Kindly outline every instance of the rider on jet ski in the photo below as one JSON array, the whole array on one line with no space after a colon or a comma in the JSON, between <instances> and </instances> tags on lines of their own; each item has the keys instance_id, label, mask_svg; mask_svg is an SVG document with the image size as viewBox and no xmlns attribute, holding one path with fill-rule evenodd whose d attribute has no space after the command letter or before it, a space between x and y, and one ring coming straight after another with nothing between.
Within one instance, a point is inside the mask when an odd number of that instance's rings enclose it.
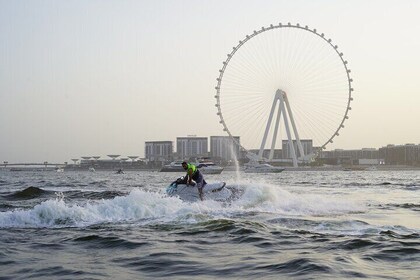
<instances>
[{"instance_id":1,"label":"rider on jet ski","mask_svg":"<svg viewBox=\"0 0 420 280\"><path fill-rule=\"evenodd\" d=\"M192 185L192 180L194 180L198 189L200 199L203 200L203 188L206 184L206 182L204 179L202 174L195 165L188 163L184 161L182 164L183 169L187 171L187 175L185 176L187 185Z\"/></svg>"}]
</instances>

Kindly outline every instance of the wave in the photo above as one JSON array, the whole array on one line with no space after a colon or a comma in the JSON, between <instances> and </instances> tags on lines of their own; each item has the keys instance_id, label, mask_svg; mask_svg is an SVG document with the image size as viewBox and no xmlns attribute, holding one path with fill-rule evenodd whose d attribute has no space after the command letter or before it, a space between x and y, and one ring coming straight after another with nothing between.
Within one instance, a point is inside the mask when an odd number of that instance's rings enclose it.
<instances>
[{"instance_id":1,"label":"wave","mask_svg":"<svg viewBox=\"0 0 420 280\"><path fill-rule=\"evenodd\" d=\"M328 215L335 215L353 212L359 212L364 210L362 206L354 202L337 198L333 196L327 198L325 195L307 194L297 194L291 193L276 186L264 183L254 184L248 183L240 185L246 188L240 200L237 200L232 203L232 207L236 207L240 209L262 212L271 212L290 215L313 215L317 216Z\"/></svg>"},{"instance_id":2,"label":"wave","mask_svg":"<svg viewBox=\"0 0 420 280\"><path fill-rule=\"evenodd\" d=\"M402 204L387 204L387 206L391 207L407 209L415 211L420 211L420 204L410 203L404 203Z\"/></svg>"},{"instance_id":3,"label":"wave","mask_svg":"<svg viewBox=\"0 0 420 280\"><path fill-rule=\"evenodd\" d=\"M62 194L66 197L64 198L73 199L80 199L80 198L93 200L106 199L111 199L118 196L122 196L128 194L123 192L117 191L103 191L99 192L95 191L82 191L84 192L78 191L68 191L66 192L62 192Z\"/></svg>"},{"instance_id":4,"label":"wave","mask_svg":"<svg viewBox=\"0 0 420 280\"><path fill-rule=\"evenodd\" d=\"M91 200L100 199L108 199L113 198L117 196L121 196L127 194L119 191L83 191L78 190L70 191L61 191L45 190L41 188L31 186L23 190L17 191L11 194L2 196L7 200L26 200L35 199L43 197L49 197L55 195L64 195L68 199L93 199Z\"/></svg>"},{"instance_id":5,"label":"wave","mask_svg":"<svg viewBox=\"0 0 420 280\"><path fill-rule=\"evenodd\" d=\"M150 244L147 242L140 242L130 241L119 237L111 236L89 235L88 236L76 237L73 241L77 243L82 243L87 247L92 249L103 248L114 248L133 249Z\"/></svg>"},{"instance_id":6,"label":"wave","mask_svg":"<svg viewBox=\"0 0 420 280\"><path fill-rule=\"evenodd\" d=\"M65 194L42 202L31 209L9 211L0 213L0 228L19 227L85 227L93 224L110 223L149 223L158 221L165 223L176 221L187 222L202 222L217 218L256 212L265 212L298 216L307 215L321 216L326 215L337 215L352 212L361 211L361 206L348 201L341 201L334 197L328 198L317 195L311 195L293 194L271 185L263 184L258 185L252 184L246 184L239 187L244 189L241 197L229 203L218 202L210 200L199 202L187 203L176 197L169 197L161 193L135 189L126 195L119 196L120 192L112 192L108 194L114 198L97 200L88 199L83 203L72 203L66 200ZM32 195L45 193L40 189L36 188L26 192ZM23 196L22 192L18 192L18 196ZM91 195L90 198L98 198Z\"/></svg>"},{"instance_id":7,"label":"wave","mask_svg":"<svg viewBox=\"0 0 420 280\"><path fill-rule=\"evenodd\" d=\"M311 273L327 273L331 271L331 268L323 264L319 264L314 260L306 258L297 258L281 263L275 264L263 265L255 267L256 270L273 271L277 273L286 273L292 276L307 275Z\"/></svg>"},{"instance_id":8,"label":"wave","mask_svg":"<svg viewBox=\"0 0 420 280\"><path fill-rule=\"evenodd\" d=\"M416 190L420 188L420 186L418 182L403 183L395 182L384 181L378 182L365 182L355 181L353 182L349 182L342 184L345 187L385 187L383 186L392 187L398 187L411 190L411 189Z\"/></svg>"},{"instance_id":9,"label":"wave","mask_svg":"<svg viewBox=\"0 0 420 280\"><path fill-rule=\"evenodd\" d=\"M134 190L128 196L118 197L109 200L91 201L87 201L85 205L71 204L64 201L63 197L59 197L45 201L28 210L18 210L0 213L0 228L9 227L33 227L37 228L42 227L82 227L94 224L112 222L116 223L126 221L155 218L170 214L168 211L171 211L174 203L170 198L163 199L161 194L145 192L138 190ZM182 203L180 200L175 202Z\"/></svg>"},{"instance_id":10,"label":"wave","mask_svg":"<svg viewBox=\"0 0 420 280\"><path fill-rule=\"evenodd\" d=\"M8 195L3 196L8 199L15 200L24 200L29 199L38 198L45 195L50 194L55 192L53 192L44 190L40 188L31 186L32 187L24 188L26 189L20 191L16 191L15 193Z\"/></svg>"}]
</instances>

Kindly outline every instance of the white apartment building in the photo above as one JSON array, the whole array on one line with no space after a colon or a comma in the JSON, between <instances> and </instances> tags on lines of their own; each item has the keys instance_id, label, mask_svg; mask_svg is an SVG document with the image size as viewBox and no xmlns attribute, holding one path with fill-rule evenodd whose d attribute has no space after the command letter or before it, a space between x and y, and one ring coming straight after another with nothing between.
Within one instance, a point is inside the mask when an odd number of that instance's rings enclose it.
<instances>
[{"instance_id":1,"label":"white apartment building","mask_svg":"<svg viewBox=\"0 0 420 280\"><path fill-rule=\"evenodd\" d=\"M177 153L179 158L183 159L187 159L191 157L200 157L207 156L208 154L208 139L209 138L205 137L187 136L189 137L177 137L176 144Z\"/></svg>"},{"instance_id":2,"label":"white apartment building","mask_svg":"<svg viewBox=\"0 0 420 280\"><path fill-rule=\"evenodd\" d=\"M237 143L240 143L240 137L234 136L234 140L229 136L210 136L210 151L211 157L216 158L220 158L226 161L234 160L238 160L240 157L240 145Z\"/></svg>"},{"instance_id":3,"label":"white apartment building","mask_svg":"<svg viewBox=\"0 0 420 280\"><path fill-rule=\"evenodd\" d=\"M145 158L149 161L166 161L171 158L171 157L173 153L173 142L171 141L149 141L145 142Z\"/></svg>"},{"instance_id":4,"label":"white apartment building","mask_svg":"<svg viewBox=\"0 0 420 280\"><path fill-rule=\"evenodd\" d=\"M301 139L300 141L302 145L305 156L311 154L313 151L313 140L311 139ZM284 159L288 159L292 158L292 153L290 149L289 142L288 140L282 140L282 149L283 157ZM296 140L292 140L293 144L296 154L298 158L302 156L299 153L299 151Z\"/></svg>"}]
</instances>

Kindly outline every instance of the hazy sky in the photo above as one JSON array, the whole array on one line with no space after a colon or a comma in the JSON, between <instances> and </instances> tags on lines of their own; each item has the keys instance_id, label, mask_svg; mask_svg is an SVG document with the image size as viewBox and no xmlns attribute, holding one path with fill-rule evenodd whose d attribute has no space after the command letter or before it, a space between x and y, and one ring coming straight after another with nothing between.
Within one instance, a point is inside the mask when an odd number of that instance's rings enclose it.
<instances>
[{"instance_id":1,"label":"hazy sky","mask_svg":"<svg viewBox=\"0 0 420 280\"><path fill-rule=\"evenodd\" d=\"M0 162L36 161L63 162L75 157L114 154L144 156L144 141L161 140L176 140L177 136L195 135L200 136L224 135L216 111L214 95L218 72L226 55L239 40L256 29L281 22L301 23L326 34L336 42L348 61L354 81L354 100L350 117L340 135L328 149L345 148L381 147L387 144L420 143L420 71L420 1L279 1L196 1L28 1L0 0Z\"/></svg>"}]
</instances>

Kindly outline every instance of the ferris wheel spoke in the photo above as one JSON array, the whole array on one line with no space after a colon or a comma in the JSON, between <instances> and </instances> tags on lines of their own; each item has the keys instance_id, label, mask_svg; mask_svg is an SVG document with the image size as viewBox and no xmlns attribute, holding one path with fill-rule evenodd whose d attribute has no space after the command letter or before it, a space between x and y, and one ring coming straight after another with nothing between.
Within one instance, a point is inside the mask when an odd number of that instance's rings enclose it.
<instances>
[{"instance_id":1,"label":"ferris wheel spoke","mask_svg":"<svg viewBox=\"0 0 420 280\"><path fill-rule=\"evenodd\" d=\"M255 84L258 84L258 80L255 79L260 79L260 83L264 81L261 79L259 70L250 67L248 63L245 63L241 61L243 60L239 60L236 64L233 64L231 73L229 73L230 75L235 76L236 76L238 81L255 81Z\"/></svg>"}]
</instances>

